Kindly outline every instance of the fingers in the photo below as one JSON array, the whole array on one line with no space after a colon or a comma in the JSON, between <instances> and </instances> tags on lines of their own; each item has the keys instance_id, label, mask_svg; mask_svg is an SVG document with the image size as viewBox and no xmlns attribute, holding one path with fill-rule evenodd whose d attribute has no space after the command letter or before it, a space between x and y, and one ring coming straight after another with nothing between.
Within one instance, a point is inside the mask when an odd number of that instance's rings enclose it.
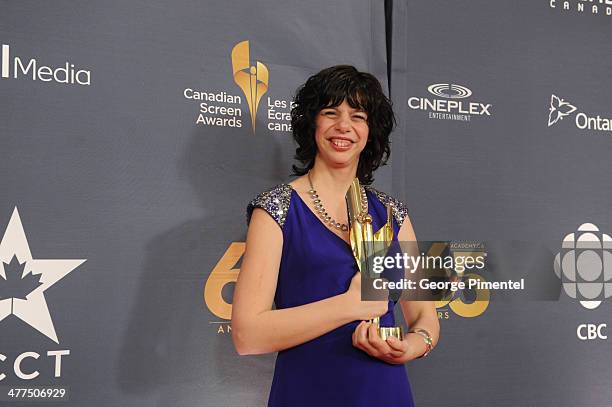
<instances>
[{"instance_id":1,"label":"fingers","mask_svg":"<svg viewBox=\"0 0 612 407\"><path fill-rule=\"evenodd\" d=\"M352 337L353 345L362 350L371 356L378 358L388 363L395 364L401 364L406 363L404 359L409 346L405 341L401 341L397 338L391 337L384 341L379 337L375 324L363 320L356 328Z\"/></svg>"},{"instance_id":2,"label":"fingers","mask_svg":"<svg viewBox=\"0 0 612 407\"><path fill-rule=\"evenodd\" d=\"M391 356L392 350L387 342L382 340L378 334L376 325L371 323L368 327L368 338L370 346L376 350L377 354L376 356L384 355L387 356Z\"/></svg>"},{"instance_id":3,"label":"fingers","mask_svg":"<svg viewBox=\"0 0 612 407\"><path fill-rule=\"evenodd\" d=\"M354 337L353 344L358 348L363 350L372 356L377 356L377 351L370 343L368 336L368 327L373 324L369 322L363 321L357 327L354 333Z\"/></svg>"},{"instance_id":4,"label":"fingers","mask_svg":"<svg viewBox=\"0 0 612 407\"><path fill-rule=\"evenodd\" d=\"M376 329L376 324L364 321L358 325L353 334L353 345L358 348L361 349L370 355L376 357L395 357L394 355L398 352L393 350L388 344L380 338Z\"/></svg>"},{"instance_id":5,"label":"fingers","mask_svg":"<svg viewBox=\"0 0 612 407\"><path fill-rule=\"evenodd\" d=\"M394 337L390 337L388 338L387 339L387 343L390 347L392 351L393 356L397 358L401 356L408 350L408 346L407 342L398 339Z\"/></svg>"}]
</instances>

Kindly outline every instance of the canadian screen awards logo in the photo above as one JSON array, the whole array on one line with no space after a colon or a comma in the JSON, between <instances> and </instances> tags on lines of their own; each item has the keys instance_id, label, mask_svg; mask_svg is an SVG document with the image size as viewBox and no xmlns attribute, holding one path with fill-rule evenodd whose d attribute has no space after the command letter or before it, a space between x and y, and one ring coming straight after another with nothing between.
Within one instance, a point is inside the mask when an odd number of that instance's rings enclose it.
<instances>
[{"instance_id":1,"label":"canadian screen awards logo","mask_svg":"<svg viewBox=\"0 0 612 407\"><path fill-rule=\"evenodd\" d=\"M570 298L577 299L584 309L593 310L598 308L606 299L612 297L612 237L608 234L602 233L594 223L584 223L577 228L576 232L570 233L563 238L560 251L554 259L554 272L560 280L564 291ZM608 324L589 321L578 325L576 333L579 340L588 340L607 339L606 329Z\"/></svg>"},{"instance_id":2,"label":"canadian screen awards logo","mask_svg":"<svg viewBox=\"0 0 612 407\"><path fill-rule=\"evenodd\" d=\"M236 86L229 89L205 89L193 87L183 89L183 97L188 100L197 102L199 108L195 123L206 126L242 128L247 120L250 124L252 134L256 134L257 122L257 115L261 105L266 105L264 124L268 131L286 134L292 132L290 110L292 106L290 100L269 96L270 74L267 66L258 59L253 59L249 41L245 40L234 45L230 51L231 77ZM242 100L246 102L249 118L245 120L246 114ZM241 94L233 94L236 89ZM264 101L263 96L268 94Z\"/></svg>"},{"instance_id":3,"label":"canadian screen awards logo","mask_svg":"<svg viewBox=\"0 0 612 407\"><path fill-rule=\"evenodd\" d=\"M564 118L572 116L578 111L576 106L564 99L552 93L550 101L548 123L548 128L562 121ZM575 114L574 121L576 128L583 130L591 130L608 132L612 131L612 118L601 117L599 114L595 115L589 114L583 112L579 112Z\"/></svg>"},{"instance_id":4,"label":"canadian screen awards logo","mask_svg":"<svg viewBox=\"0 0 612 407\"><path fill-rule=\"evenodd\" d=\"M408 107L413 110L427 111L429 119L451 120L469 122L473 116L480 117L491 116L492 104L473 101L463 100L471 97L473 93L469 88L461 85L450 83L438 83L427 86L427 89L430 94L436 96L436 98L415 96L408 98Z\"/></svg>"},{"instance_id":5,"label":"canadian screen awards logo","mask_svg":"<svg viewBox=\"0 0 612 407\"><path fill-rule=\"evenodd\" d=\"M45 65L41 64L36 58L23 58L19 56L12 57L10 44L2 44L1 73L1 78L6 79L29 79L34 81L53 82L62 84L83 85L91 85L91 70L83 69L68 61L64 64L59 66Z\"/></svg>"},{"instance_id":6,"label":"canadian screen awards logo","mask_svg":"<svg viewBox=\"0 0 612 407\"><path fill-rule=\"evenodd\" d=\"M15 207L0 243L0 323L9 317L14 316L58 345L59 339L53 323L48 305L44 293L87 260L83 259L33 259L17 207ZM36 359L41 357L40 350L24 352L17 356L12 363L6 363L7 357L0 348L0 381L4 380L9 374L6 370L6 366L12 366L15 377L24 380L32 380L41 375L40 371L32 367L34 362L29 361L22 365L23 360ZM55 358L55 367L54 372L46 374L61 378L62 357L70 355L70 350L66 349L57 350L53 349L45 351L46 357ZM4 339L9 336L0 325ZM40 370L44 365L40 363Z\"/></svg>"}]
</instances>

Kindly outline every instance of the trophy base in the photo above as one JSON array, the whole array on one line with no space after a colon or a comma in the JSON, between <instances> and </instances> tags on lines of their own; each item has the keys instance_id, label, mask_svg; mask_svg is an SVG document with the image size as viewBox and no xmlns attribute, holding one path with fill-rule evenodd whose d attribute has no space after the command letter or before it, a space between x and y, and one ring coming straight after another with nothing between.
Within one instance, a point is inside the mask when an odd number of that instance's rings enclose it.
<instances>
[{"instance_id":1,"label":"trophy base","mask_svg":"<svg viewBox=\"0 0 612 407\"><path fill-rule=\"evenodd\" d=\"M383 341L390 337L394 337L401 341L402 339L403 341L403 330L401 326L393 327L380 327L380 325L377 329L379 335Z\"/></svg>"}]
</instances>

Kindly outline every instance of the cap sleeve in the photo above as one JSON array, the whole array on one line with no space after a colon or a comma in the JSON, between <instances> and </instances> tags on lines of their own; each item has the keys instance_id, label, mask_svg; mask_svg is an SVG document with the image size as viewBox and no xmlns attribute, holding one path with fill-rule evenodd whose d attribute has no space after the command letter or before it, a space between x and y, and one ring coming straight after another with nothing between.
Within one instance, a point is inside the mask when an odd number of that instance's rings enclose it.
<instances>
[{"instance_id":1,"label":"cap sleeve","mask_svg":"<svg viewBox=\"0 0 612 407\"><path fill-rule=\"evenodd\" d=\"M383 192L379 191L374 188L370 186L366 186L365 188L373 193L385 206L390 204L392 213L399 227L401 227L405 218L408 216L409 211L407 206L401 201Z\"/></svg>"},{"instance_id":2,"label":"cap sleeve","mask_svg":"<svg viewBox=\"0 0 612 407\"><path fill-rule=\"evenodd\" d=\"M280 184L272 188L259 194L247 205L246 214L247 227L250 223L252 213L255 208L260 208L266 211L277 223L282 229L284 225L289 207L292 189L290 185L286 184Z\"/></svg>"}]
</instances>

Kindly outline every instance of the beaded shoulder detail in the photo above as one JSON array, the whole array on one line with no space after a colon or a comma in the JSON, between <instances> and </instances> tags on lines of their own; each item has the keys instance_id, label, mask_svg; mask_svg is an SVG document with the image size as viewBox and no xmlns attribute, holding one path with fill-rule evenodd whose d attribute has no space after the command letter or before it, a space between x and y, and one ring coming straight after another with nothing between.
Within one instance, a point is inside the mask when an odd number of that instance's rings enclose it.
<instances>
[{"instance_id":1,"label":"beaded shoulder detail","mask_svg":"<svg viewBox=\"0 0 612 407\"><path fill-rule=\"evenodd\" d=\"M289 184L279 184L270 189L258 194L247 206L246 216L247 226L249 225L252 213L255 208L262 208L275 220L282 229L285 222L290 203L292 188Z\"/></svg>"},{"instance_id":2,"label":"beaded shoulder detail","mask_svg":"<svg viewBox=\"0 0 612 407\"><path fill-rule=\"evenodd\" d=\"M371 192L385 205L390 205L391 207L392 213L399 227L401 226L409 211L407 207L404 203L397 199L370 186L365 185L365 189Z\"/></svg>"}]
</instances>

